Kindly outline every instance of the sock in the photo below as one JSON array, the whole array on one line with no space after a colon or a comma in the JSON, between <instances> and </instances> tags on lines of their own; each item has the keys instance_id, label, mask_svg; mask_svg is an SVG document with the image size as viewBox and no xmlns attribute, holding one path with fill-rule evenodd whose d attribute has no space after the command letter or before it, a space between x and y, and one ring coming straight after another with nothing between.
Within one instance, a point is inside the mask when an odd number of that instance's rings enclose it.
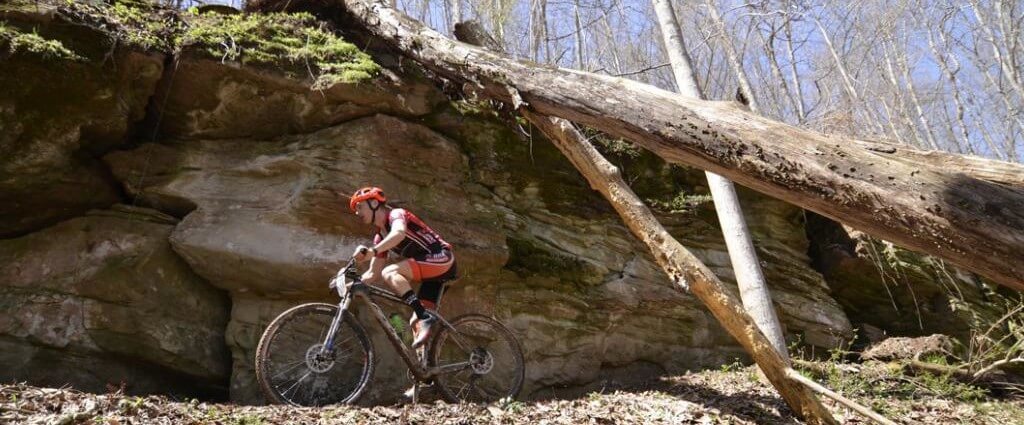
<instances>
[{"instance_id":1,"label":"sock","mask_svg":"<svg viewBox=\"0 0 1024 425\"><path fill-rule=\"evenodd\" d=\"M422 320L427 318L427 314L419 299L414 292L414 291L410 290L402 296L403 301L408 305L412 307L417 317Z\"/></svg>"}]
</instances>

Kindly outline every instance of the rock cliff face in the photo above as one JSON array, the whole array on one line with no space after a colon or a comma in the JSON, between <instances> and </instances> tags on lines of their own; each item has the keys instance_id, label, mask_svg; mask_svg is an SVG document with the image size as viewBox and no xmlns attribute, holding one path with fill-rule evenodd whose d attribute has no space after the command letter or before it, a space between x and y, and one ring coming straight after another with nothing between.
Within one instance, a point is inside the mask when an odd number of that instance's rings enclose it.
<instances>
[{"instance_id":1,"label":"rock cliff face","mask_svg":"<svg viewBox=\"0 0 1024 425\"><path fill-rule=\"evenodd\" d=\"M586 384L636 366L655 373L716 365L744 355L693 298L675 291L600 198L596 197L554 149L541 140L534 140L532 160L529 145L499 121L442 104L420 117L402 118L381 114L330 125L315 132L258 140L249 137L217 139L180 137L109 154L104 158L119 181L138 182L127 189L142 202L185 216L170 238L175 250L208 282L230 292L236 304L227 337L234 354L232 398L255 402L250 359L263 325L291 304L281 299L322 299L323 286L353 247L371 234L346 212L345 194L370 182L387 188L393 203L410 207L455 245L462 278L445 300L445 314L482 310L501 317L522 337L530 365L527 392L540 394L562 386ZM806 240L797 220L800 210L753 196L750 204L773 281L779 285L779 308L792 333L804 333L826 347L851 331L842 312L828 296L823 280L806 264ZM728 277L728 260L711 215L682 214L666 217L691 246L698 247L708 262ZM401 373L382 394L395 394L404 381ZM302 118L279 111L274 119L290 124ZM262 106L254 102L234 107L259 114ZM200 80L209 74L179 74L178 78ZM383 361L401 365L386 355Z\"/></svg>"},{"instance_id":2,"label":"rock cliff face","mask_svg":"<svg viewBox=\"0 0 1024 425\"><path fill-rule=\"evenodd\" d=\"M545 139L522 134L492 113L466 102L452 102L410 70L397 67L363 83L339 83L318 92L309 83L274 70L224 63L187 50L166 62L163 56L114 49L116 61L92 54L85 62L45 60L25 52L6 59L0 75L0 146L14 154L0 158L0 238L0 344L4 345L2 380L23 379L49 384L69 383L94 390L124 380L129 391L146 392L182 387L183 392L226 395L240 402L261 403L252 372L254 349L265 325L284 309L307 300L332 301L325 284L357 244L366 242L372 233L347 212L347 193L368 183L384 187L394 204L412 209L455 246L461 277L444 299L445 316L477 311L499 317L521 338L528 364L524 397L542 397L577 391L611 379L626 380L719 365L746 356L695 298L675 289L605 203ZM744 191L741 198L779 314L790 339L830 349L852 335L850 321L820 273L811 267L803 210ZM668 166L649 154L604 146L645 198L683 200L660 215L667 227L727 282L733 278L712 206L699 196L674 196L705 193L701 173ZM405 370L379 332L370 328L381 357L367 403L391 400L407 382ZM104 46L104 36L94 31L74 38L76 45ZM41 21L24 14L6 17L24 28ZM383 52L374 58L384 64L398 64ZM60 30L44 34L66 41Z\"/></svg>"}]
</instances>

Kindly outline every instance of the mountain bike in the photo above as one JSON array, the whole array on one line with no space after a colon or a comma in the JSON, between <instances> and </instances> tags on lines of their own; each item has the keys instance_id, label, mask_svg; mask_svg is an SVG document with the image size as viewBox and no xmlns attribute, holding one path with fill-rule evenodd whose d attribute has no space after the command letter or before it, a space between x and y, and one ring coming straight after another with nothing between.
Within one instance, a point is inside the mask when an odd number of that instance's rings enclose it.
<instances>
[{"instance_id":1,"label":"mountain bike","mask_svg":"<svg viewBox=\"0 0 1024 425\"><path fill-rule=\"evenodd\" d=\"M373 319L407 366L415 385L433 384L448 402L492 402L507 398L514 399L522 388L525 370L520 344L512 333L498 321L480 314L465 314L448 322L436 311L435 332L419 350L414 350L402 340L375 299L389 300L408 307L397 294L362 282L353 258L331 281L329 287L341 297L339 304L313 303L299 305L282 313L270 323L260 339L256 354L256 377L268 402L304 406L319 406L342 403L353 404L365 390L374 371L375 350L363 327L350 310L361 304L371 310Z\"/></svg>"}]
</instances>

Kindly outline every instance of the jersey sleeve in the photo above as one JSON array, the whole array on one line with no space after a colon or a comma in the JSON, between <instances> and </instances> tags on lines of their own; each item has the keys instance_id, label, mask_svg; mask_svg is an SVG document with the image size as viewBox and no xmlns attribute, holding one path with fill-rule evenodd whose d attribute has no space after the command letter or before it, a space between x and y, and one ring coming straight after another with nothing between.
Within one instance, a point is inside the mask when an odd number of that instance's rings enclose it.
<instances>
[{"instance_id":1,"label":"jersey sleeve","mask_svg":"<svg viewBox=\"0 0 1024 425\"><path fill-rule=\"evenodd\" d=\"M388 218L390 227L393 226L396 221L401 221L406 222L406 210L399 208L394 208L390 213Z\"/></svg>"}]
</instances>

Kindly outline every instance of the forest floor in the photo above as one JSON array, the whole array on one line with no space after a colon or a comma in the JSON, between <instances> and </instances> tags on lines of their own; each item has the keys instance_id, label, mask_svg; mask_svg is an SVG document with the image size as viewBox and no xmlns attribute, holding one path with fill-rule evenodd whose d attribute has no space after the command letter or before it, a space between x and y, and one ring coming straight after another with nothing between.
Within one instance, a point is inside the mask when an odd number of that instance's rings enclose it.
<instances>
[{"instance_id":1,"label":"forest floor","mask_svg":"<svg viewBox=\"0 0 1024 425\"><path fill-rule=\"evenodd\" d=\"M92 394L69 389L40 388L21 384L0 385L0 423L59 424L271 424L286 423L309 424L347 423L397 424L604 424L627 423L660 424L799 424L774 389L758 380L756 368L730 364L719 369L662 378L637 386L609 388L574 398L488 404L450 404L439 401L427 403L369 407L335 406L320 408L299 408L287 406L251 406L172 399L162 396L133 396L116 393ZM981 389L939 377L922 378L904 376L883 364L846 366L824 363L815 376L819 381L900 423L1024 425L1024 397L1013 396L994 397ZM870 423L866 419L826 399L826 404L841 423Z\"/></svg>"}]
</instances>

